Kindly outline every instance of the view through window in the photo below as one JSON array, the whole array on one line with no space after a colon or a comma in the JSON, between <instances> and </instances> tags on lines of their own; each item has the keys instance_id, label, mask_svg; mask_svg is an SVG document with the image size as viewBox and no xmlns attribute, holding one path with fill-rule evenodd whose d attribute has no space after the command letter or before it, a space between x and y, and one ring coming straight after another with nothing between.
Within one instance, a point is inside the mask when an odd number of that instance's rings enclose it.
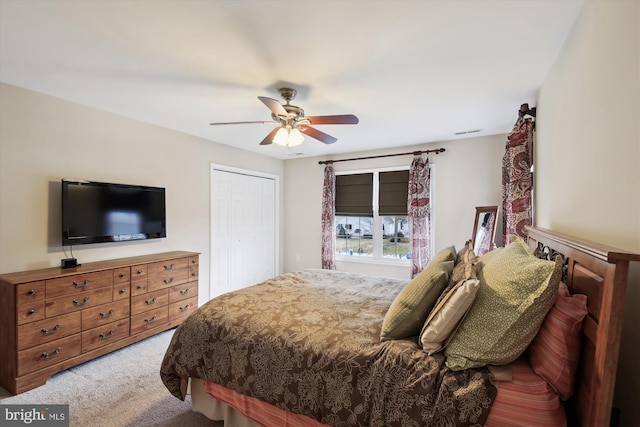
<instances>
[{"instance_id":1,"label":"view through window","mask_svg":"<svg viewBox=\"0 0 640 427\"><path fill-rule=\"evenodd\" d=\"M336 214L335 218L336 234L336 254L338 258L347 259L353 258L399 260L410 260L410 245L406 205L408 189L408 169L402 170L379 170L362 173L342 174L336 176Z\"/></svg>"}]
</instances>

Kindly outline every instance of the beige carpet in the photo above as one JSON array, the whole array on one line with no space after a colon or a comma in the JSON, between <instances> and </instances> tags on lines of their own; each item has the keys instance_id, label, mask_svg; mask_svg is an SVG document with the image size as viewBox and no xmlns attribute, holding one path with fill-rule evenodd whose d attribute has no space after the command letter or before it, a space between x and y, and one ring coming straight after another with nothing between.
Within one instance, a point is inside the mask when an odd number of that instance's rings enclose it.
<instances>
[{"instance_id":1,"label":"beige carpet","mask_svg":"<svg viewBox=\"0 0 640 427\"><path fill-rule=\"evenodd\" d=\"M223 422L213 422L202 415L191 411L189 397L183 402L171 395L160 381L159 370L161 362L174 330L170 330L112 353L62 372L49 379L45 385L16 396L13 396L0 386L0 404L69 404L70 427L145 427L149 426L178 427L223 427Z\"/></svg>"}]
</instances>

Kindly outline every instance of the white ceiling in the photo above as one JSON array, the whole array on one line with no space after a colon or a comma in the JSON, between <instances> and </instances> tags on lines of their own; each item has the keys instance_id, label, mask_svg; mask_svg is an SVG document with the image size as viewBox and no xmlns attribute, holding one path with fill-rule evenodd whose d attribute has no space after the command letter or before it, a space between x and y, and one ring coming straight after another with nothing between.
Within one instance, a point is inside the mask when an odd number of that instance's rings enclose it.
<instances>
[{"instance_id":1,"label":"white ceiling","mask_svg":"<svg viewBox=\"0 0 640 427\"><path fill-rule=\"evenodd\" d=\"M517 109L525 102L535 105L537 93L582 7L584 0L451 0L447 1L267 0L260 1L86 0L0 0L0 81L94 107L217 142L283 159L293 155L313 156L392 147L456 139L455 133L480 129L469 136L507 133L517 118ZM270 120L270 112L256 96L280 99L276 89L285 83L299 90L293 104L302 107L307 115L357 114L360 124L316 126L339 140L330 146L308 137L302 146L292 148L290 153L283 147L258 145L275 125L258 124L210 126L209 122Z\"/></svg>"}]
</instances>

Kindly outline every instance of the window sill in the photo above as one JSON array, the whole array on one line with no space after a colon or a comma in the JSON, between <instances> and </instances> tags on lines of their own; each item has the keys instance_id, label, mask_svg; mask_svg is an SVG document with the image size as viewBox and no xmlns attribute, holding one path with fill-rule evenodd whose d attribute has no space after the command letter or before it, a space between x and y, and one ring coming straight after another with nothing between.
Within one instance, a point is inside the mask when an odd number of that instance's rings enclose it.
<instances>
[{"instance_id":1,"label":"window sill","mask_svg":"<svg viewBox=\"0 0 640 427\"><path fill-rule=\"evenodd\" d=\"M406 267L410 267L410 260L402 259L394 259L378 258L359 256L342 256L336 255L335 262L349 262L367 264L383 265L387 266Z\"/></svg>"}]
</instances>

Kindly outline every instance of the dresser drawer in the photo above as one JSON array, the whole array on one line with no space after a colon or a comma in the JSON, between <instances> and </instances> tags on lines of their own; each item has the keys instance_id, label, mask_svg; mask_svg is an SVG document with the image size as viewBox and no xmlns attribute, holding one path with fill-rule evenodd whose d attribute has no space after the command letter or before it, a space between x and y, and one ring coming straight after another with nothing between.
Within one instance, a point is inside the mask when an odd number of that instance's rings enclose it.
<instances>
[{"instance_id":1,"label":"dresser drawer","mask_svg":"<svg viewBox=\"0 0 640 427\"><path fill-rule=\"evenodd\" d=\"M87 352L125 338L129 336L129 317L113 322L112 322L90 330L82 332L82 352Z\"/></svg>"},{"instance_id":2,"label":"dresser drawer","mask_svg":"<svg viewBox=\"0 0 640 427\"><path fill-rule=\"evenodd\" d=\"M45 280L41 281L25 283L16 286L16 305L22 305L31 302L40 301L44 300L45 296Z\"/></svg>"},{"instance_id":3,"label":"dresser drawer","mask_svg":"<svg viewBox=\"0 0 640 427\"><path fill-rule=\"evenodd\" d=\"M30 302L17 306L16 308L17 324L20 325L38 320L44 319L45 315L45 304L43 299L39 301Z\"/></svg>"},{"instance_id":4,"label":"dresser drawer","mask_svg":"<svg viewBox=\"0 0 640 427\"><path fill-rule=\"evenodd\" d=\"M148 265L146 264L140 264L142 265L137 265L131 266L131 281L140 280L146 280L148 275Z\"/></svg>"},{"instance_id":5,"label":"dresser drawer","mask_svg":"<svg viewBox=\"0 0 640 427\"><path fill-rule=\"evenodd\" d=\"M23 350L38 345L81 332L81 316L79 312L76 312L26 324L18 327L18 350Z\"/></svg>"},{"instance_id":6,"label":"dresser drawer","mask_svg":"<svg viewBox=\"0 0 640 427\"><path fill-rule=\"evenodd\" d=\"M179 301L169 305L169 320L170 322L187 316L197 309L198 304L198 300L197 296L185 300Z\"/></svg>"},{"instance_id":7,"label":"dresser drawer","mask_svg":"<svg viewBox=\"0 0 640 427\"><path fill-rule=\"evenodd\" d=\"M148 290L148 284L146 278L145 280L132 282L130 286L130 292L131 296L134 296L146 293Z\"/></svg>"},{"instance_id":8,"label":"dresser drawer","mask_svg":"<svg viewBox=\"0 0 640 427\"><path fill-rule=\"evenodd\" d=\"M128 299L130 295L130 284L126 283L128 284L124 284L114 285L113 290L113 298L112 298L114 301L119 300L128 300Z\"/></svg>"},{"instance_id":9,"label":"dresser drawer","mask_svg":"<svg viewBox=\"0 0 640 427\"><path fill-rule=\"evenodd\" d=\"M129 307L129 300L123 300L100 305L100 306L82 310L82 330L87 330L119 320L125 317L129 317L130 312Z\"/></svg>"},{"instance_id":10,"label":"dresser drawer","mask_svg":"<svg viewBox=\"0 0 640 427\"><path fill-rule=\"evenodd\" d=\"M187 282L188 278L188 258L180 258L164 262L160 262L149 264L148 281L148 290L152 291Z\"/></svg>"},{"instance_id":11,"label":"dresser drawer","mask_svg":"<svg viewBox=\"0 0 640 427\"><path fill-rule=\"evenodd\" d=\"M90 292L79 292L74 295L70 295L58 298L51 299L47 299L45 303L45 309L46 317L50 317L59 315L92 307L111 302L112 298L112 287L103 287Z\"/></svg>"},{"instance_id":12,"label":"dresser drawer","mask_svg":"<svg viewBox=\"0 0 640 427\"><path fill-rule=\"evenodd\" d=\"M119 268L113 270L113 284L116 285L129 284L131 280L131 267L123 267Z\"/></svg>"},{"instance_id":13,"label":"dresser drawer","mask_svg":"<svg viewBox=\"0 0 640 427\"><path fill-rule=\"evenodd\" d=\"M198 279L199 271L199 257L197 256L193 256L188 258L188 263L189 281L193 281Z\"/></svg>"},{"instance_id":14,"label":"dresser drawer","mask_svg":"<svg viewBox=\"0 0 640 427\"><path fill-rule=\"evenodd\" d=\"M168 306L163 306L138 315L131 317L131 335L134 335L156 327L165 327L168 320Z\"/></svg>"},{"instance_id":15,"label":"dresser drawer","mask_svg":"<svg viewBox=\"0 0 640 427\"><path fill-rule=\"evenodd\" d=\"M172 286L169 290L169 304L192 297L198 295L198 282L189 282L180 285Z\"/></svg>"},{"instance_id":16,"label":"dresser drawer","mask_svg":"<svg viewBox=\"0 0 640 427\"><path fill-rule=\"evenodd\" d=\"M47 280L46 283L46 298L53 298L68 295L74 295L78 293L113 285L113 270L106 270L104 271L76 275Z\"/></svg>"},{"instance_id":17,"label":"dresser drawer","mask_svg":"<svg viewBox=\"0 0 640 427\"><path fill-rule=\"evenodd\" d=\"M131 298L131 316L136 315L153 309L157 307L164 306L168 305L168 289L164 289L159 291L151 292L147 293L143 295L139 295Z\"/></svg>"},{"instance_id":18,"label":"dresser drawer","mask_svg":"<svg viewBox=\"0 0 640 427\"><path fill-rule=\"evenodd\" d=\"M76 334L18 352L18 377L34 371L42 369L70 358L81 354L81 334Z\"/></svg>"}]
</instances>

